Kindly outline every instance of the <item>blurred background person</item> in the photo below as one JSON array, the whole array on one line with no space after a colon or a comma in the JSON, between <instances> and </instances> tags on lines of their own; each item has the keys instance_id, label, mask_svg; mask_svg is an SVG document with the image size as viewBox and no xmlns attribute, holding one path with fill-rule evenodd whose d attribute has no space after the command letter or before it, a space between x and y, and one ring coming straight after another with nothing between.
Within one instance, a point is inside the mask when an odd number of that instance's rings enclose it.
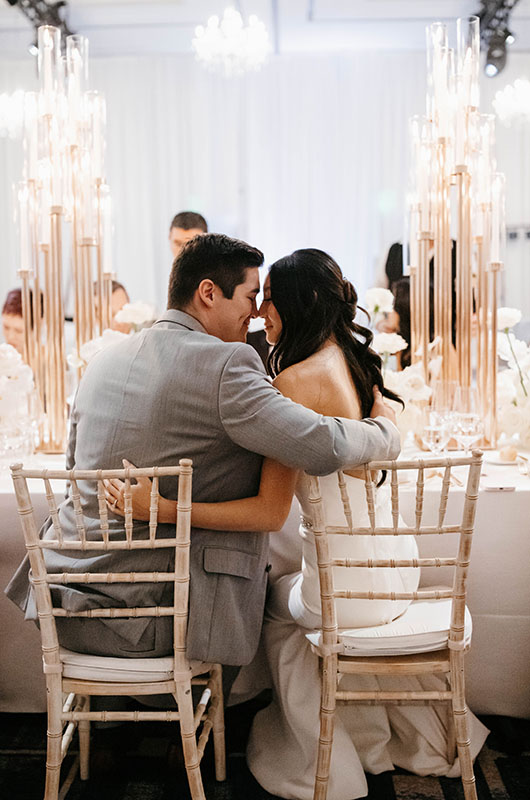
<instances>
[{"instance_id":1,"label":"blurred background person","mask_svg":"<svg viewBox=\"0 0 530 800\"><path fill-rule=\"evenodd\" d=\"M20 288L16 288L9 291L4 302L2 310L2 329L4 341L8 344L12 346L23 356L24 352L24 322L22 308L22 293Z\"/></svg>"},{"instance_id":2,"label":"blurred background person","mask_svg":"<svg viewBox=\"0 0 530 800\"><path fill-rule=\"evenodd\" d=\"M178 256L185 244L197 235L202 235L208 232L208 226L206 220L201 214L190 211L182 211L175 215L171 223L169 234L169 241L172 254L174 259Z\"/></svg>"}]
</instances>

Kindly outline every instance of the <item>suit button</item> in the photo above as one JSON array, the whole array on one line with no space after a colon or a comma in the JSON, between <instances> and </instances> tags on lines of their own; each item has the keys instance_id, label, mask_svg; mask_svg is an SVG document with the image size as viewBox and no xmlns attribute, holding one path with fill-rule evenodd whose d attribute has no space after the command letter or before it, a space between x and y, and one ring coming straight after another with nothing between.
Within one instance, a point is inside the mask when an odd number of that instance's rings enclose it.
<instances>
[{"instance_id":1,"label":"suit button","mask_svg":"<svg viewBox=\"0 0 530 800\"><path fill-rule=\"evenodd\" d=\"M266 569L265 567L265 572L270 572L272 568L272 564L267 564Z\"/></svg>"}]
</instances>

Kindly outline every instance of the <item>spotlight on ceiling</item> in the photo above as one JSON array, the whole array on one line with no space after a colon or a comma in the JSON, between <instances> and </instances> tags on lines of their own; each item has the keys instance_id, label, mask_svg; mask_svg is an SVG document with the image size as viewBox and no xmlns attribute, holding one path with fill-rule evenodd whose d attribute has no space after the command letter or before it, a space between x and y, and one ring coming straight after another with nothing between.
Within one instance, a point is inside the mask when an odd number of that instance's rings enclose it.
<instances>
[{"instance_id":1,"label":"spotlight on ceiling","mask_svg":"<svg viewBox=\"0 0 530 800\"><path fill-rule=\"evenodd\" d=\"M507 57L506 46L506 32L497 32L490 38L489 45L486 57L485 68L485 72L488 77L493 77L500 73L505 66Z\"/></svg>"},{"instance_id":2,"label":"spotlight on ceiling","mask_svg":"<svg viewBox=\"0 0 530 800\"><path fill-rule=\"evenodd\" d=\"M506 64L507 52L507 45L513 44L515 37L509 26L511 12L519 0L481 0L481 8L477 15L480 20L480 29L481 47L487 52L484 69L485 73L488 77L493 77L500 73Z\"/></svg>"},{"instance_id":3,"label":"spotlight on ceiling","mask_svg":"<svg viewBox=\"0 0 530 800\"><path fill-rule=\"evenodd\" d=\"M27 48L32 55L37 55L36 43L37 39L36 33L39 26L46 25L50 25L60 29L63 45L67 36L71 35L74 32L69 29L66 18L68 13L68 5L67 0L6 0L12 6L16 6L32 24L35 32L35 41Z\"/></svg>"}]
</instances>

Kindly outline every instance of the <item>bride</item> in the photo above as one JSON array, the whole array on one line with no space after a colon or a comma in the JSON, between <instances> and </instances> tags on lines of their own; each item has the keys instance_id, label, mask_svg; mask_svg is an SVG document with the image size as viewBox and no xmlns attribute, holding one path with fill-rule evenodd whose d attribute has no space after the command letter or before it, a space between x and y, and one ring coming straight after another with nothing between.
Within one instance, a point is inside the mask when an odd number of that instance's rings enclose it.
<instances>
[{"instance_id":1,"label":"bride","mask_svg":"<svg viewBox=\"0 0 530 800\"><path fill-rule=\"evenodd\" d=\"M305 633L320 625L320 597L315 546L311 530L311 513L308 497L308 477L265 458L258 496L222 503L193 503L192 526L223 530L257 530L280 530L287 516L295 492L301 508L302 563L299 572L279 578L271 587L262 636L273 682L273 702L254 719L247 754L248 766L258 781L271 795L298 800L312 800L319 726L320 686L317 657L311 652ZM268 361L275 388L292 400L325 415L360 419L369 415L376 385L385 397L399 399L383 385L380 357L370 348L372 333L355 322L357 294L332 257L319 250L304 248L272 264L264 286L264 298L259 313L264 319L267 342L274 347ZM458 766L446 762L446 717L430 708L348 706L337 711L327 800L352 800L368 794L364 771L377 773L400 766L420 774L458 775ZM414 558L418 553L414 537L335 537L331 544L334 556L362 559ZM341 588L386 592L415 591L419 581L419 569L370 569L352 568L339 578ZM337 601L339 627L364 627L388 623L403 613L409 602L396 600ZM320 479L326 525L345 525L337 478L334 474ZM345 476L355 526L366 525L363 474L353 471ZM146 478L133 487L134 517L148 520L150 483ZM386 486L380 487L376 499L376 524L391 524L390 503ZM485 739L486 729L472 717L472 756L476 755ZM174 502L160 498L159 522L174 522L176 510ZM357 688L372 688L377 678L355 677ZM121 483L109 486L108 501L120 499ZM383 677L378 685L389 688Z\"/></svg>"}]
</instances>

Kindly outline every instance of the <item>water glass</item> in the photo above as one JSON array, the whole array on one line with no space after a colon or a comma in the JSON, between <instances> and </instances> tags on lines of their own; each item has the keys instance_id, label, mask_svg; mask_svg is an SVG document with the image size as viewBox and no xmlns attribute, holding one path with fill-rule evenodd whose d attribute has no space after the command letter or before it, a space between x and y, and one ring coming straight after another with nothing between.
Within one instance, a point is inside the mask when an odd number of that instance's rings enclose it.
<instances>
[{"instance_id":1,"label":"water glass","mask_svg":"<svg viewBox=\"0 0 530 800\"><path fill-rule=\"evenodd\" d=\"M482 438L484 430L483 422L476 413L460 413L458 412L454 414L454 422L453 435L457 442L462 448L466 455L470 455L470 447Z\"/></svg>"},{"instance_id":2,"label":"water glass","mask_svg":"<svg viewBox=\"0 0 530 800\"><path fill-rule=\"evenodd\" d=\"M421 436L422 444L435 455L440 455L445 449L449 442L451 434L450 428L445 418L441 415L433 411L426 411L424 418L424 422Z\"/></svg>"}]
</instances>

